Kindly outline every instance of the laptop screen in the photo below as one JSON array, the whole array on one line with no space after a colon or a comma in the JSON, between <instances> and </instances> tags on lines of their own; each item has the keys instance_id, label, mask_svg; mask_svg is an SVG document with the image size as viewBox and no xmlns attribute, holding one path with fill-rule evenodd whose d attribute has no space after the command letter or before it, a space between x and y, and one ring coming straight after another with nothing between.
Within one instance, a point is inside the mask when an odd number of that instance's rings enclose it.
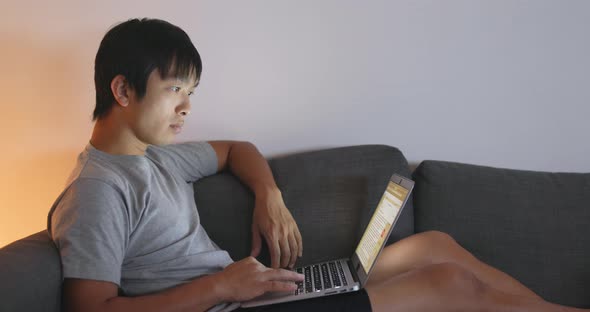
<instances>
[{"instance_id":1,"label":"laptop screen","mask_svg":"<svg viewBox=\"0 0 590 312\"><path fill-rule=\"evenodd\" d=\"M389 232L396 220L410 191L402 186L391 181L389 181L387 188L376 209L359 243L355 252L366 274L370 271L382 247L389 235Z\"/></svg>"}]
</instances>

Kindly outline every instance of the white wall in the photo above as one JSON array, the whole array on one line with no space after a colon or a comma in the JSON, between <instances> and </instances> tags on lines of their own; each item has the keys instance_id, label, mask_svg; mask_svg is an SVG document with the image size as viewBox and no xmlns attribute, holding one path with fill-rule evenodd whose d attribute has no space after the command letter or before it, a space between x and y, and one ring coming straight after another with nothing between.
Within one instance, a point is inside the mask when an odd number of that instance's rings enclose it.
<instances>
[{"instance_id":1,"label":"white wall","mask_svg":"<svg viewBox=\"0 0 590 312\"><path fill-rule=\"evenodd\" d=\"M199 117L183 138L202 137L241 138L255 141L265 153L270 154L320 147L370 143L382 143L400 147L410 161L416 163L424 159L439 159L525 169L561 171L590 171L590 145L588 141L590 109L590 2L586 1L493 1L303 1L282 2L258 1L229 8L221 5L203 7L196 24L187 23L190 32L203 55L205 70L202 87L195 103Z\"/></svg>"},{"instance_id":2,"label":"white wall","mask_svg":"<svg viewBox=\"0 0 590 312\"><path fill-rule=\"evenodd\" d=\"M91 115L94 105L93 60L101 38L111 25L132 17L159 17L182 27L190 35L205 61L202 81L193 102L193 115L179 140L234 139L253 141L267 157L318 148L377 143L398 146L413 164L429 158L521 169L590 172L590 145L588 141L590 109L590 0L492 0L480 1L462 0L354 1L332 0L267 1L135 1L1 1L0 6L0 111L2 154L0 161L0 205L4 211L0 217L0 246L16 233L31 232L22 222L43 228L48 207L58 194L75 158L91 134Z\"/></svg>"}]
</instances>

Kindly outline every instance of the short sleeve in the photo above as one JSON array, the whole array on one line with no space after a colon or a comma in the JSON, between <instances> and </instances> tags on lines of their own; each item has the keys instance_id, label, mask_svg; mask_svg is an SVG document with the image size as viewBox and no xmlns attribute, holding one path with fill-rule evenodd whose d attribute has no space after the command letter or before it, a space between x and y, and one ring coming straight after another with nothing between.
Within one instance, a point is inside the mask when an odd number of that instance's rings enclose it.
<instances>
[{"instance_id":1,"label":"short sleeve","mask_svg":"<svg viewBox=\"0 0 590 312\"><path fill-rule=\"evenodd\" d=\"M216 153L212 146L207 142L187 142L185 143L172 144L161 147L154 147L153 150L163 161L175 167L186 182L194 182L204 177L217 173L218 161Z\"/></svg>"},{"instance_id":2,"label":"short sleeve","mask_svg":"<svg viewBox=\"0 0 590 312\"><path fill-rule=\"evenodd\" d=\"M84 178L78 178L64 192L50 213L49 232L60 253L64 278L75 278L96 280L112 282L120 286L122 262L124 258L129 235L128 218L126 206L121 193L112 186L98 179Z\"/></svg>"}]
</instances>

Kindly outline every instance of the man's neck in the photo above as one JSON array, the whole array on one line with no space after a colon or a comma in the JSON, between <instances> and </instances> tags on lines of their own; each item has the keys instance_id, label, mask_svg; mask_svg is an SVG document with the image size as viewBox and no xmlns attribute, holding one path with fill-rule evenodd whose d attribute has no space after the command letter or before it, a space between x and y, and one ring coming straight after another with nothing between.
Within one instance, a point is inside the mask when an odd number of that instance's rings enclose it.
<instances>
[{"instance_id":1,"label":"man's neck","mask_svg":"<svg viewBox=\"0 0 590 312\"><path fill-rule=\"evenodd\" d=\"M117 155L144 155L148 145L140 141L126 125L125 127L123 123L115 122L111 115L103 119L99 119L95 124L92 135L90 140L90 144L97 149L106 153Z\"/></svg>"}]
</instances>

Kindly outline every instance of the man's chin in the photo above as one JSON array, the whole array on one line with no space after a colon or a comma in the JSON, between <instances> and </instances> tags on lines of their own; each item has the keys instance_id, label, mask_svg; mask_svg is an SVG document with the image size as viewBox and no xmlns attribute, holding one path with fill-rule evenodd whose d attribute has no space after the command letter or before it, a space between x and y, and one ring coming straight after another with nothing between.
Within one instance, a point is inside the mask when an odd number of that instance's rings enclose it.
<instances>
[{"instance_id":1,"label":"man's chin","mask_svg":"<svg viewBox=\"0 0 590 312\"><path fill-rule=\"evenodd\" d=\"M147 142L145 142L149 145L156 146L162 146L167 145L173 143L173 140L171 139L150 139L152 140L147 140Z\"/></svg>"},{"instance_id":2,"label":"man's chin","mask_svg":"<svg viewBox=\"0 0 590 312\"><path fill-rule=\"evenodd\" d=\"M169 138L158 140L151 144L158 146L162 146L172 144L174 143L174 137L171 137Z\"/></svg>"}]
</instances>

